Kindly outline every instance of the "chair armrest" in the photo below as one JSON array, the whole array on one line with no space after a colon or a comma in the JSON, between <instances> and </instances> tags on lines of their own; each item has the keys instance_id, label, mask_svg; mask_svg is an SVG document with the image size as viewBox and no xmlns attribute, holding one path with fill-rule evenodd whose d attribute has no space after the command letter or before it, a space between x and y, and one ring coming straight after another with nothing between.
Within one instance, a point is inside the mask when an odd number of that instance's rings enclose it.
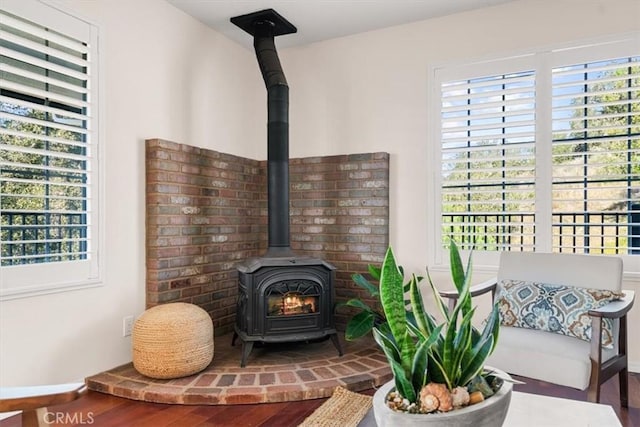
<instances>
[{"instance_id":1,"label":"chair armrest","mask_svg":"<svg viewBox=\"0 0 640 427\"><path fill-rule=\"evenodd\" d=\"M497 278L493 278L486 281L470 287L470 293L472 297L477 297L475 296L481 295L490 291L494 294L497 286ZM456 289L449 291L440 291L439 293L442 297L452 299L457 299L459 295Z\"/></svg>"},{"instance_id":2,"label":"chair armrest","mask_svg":"<svg viewBox=\"0 0 640 427\"><path fill-rule=\"evenodd\" d=\"M627 314L632 308L634 301L635 291L623 290L624 297L619 300L615 300L598 309L589 310L588 314L595 317L614 318L619 318Z\"/></svg>"},{"instance_id":3,"label":"chair armrest","mask_svg":"<svg viewBox=\"0 0 640 427\"><path fill-rule=\"evenodd\" d=\"M22 387L8 387L0 389L0 412L5 412L22 410L26 411L73 401L83 395L87 390L85 383L71 383L67 384L44 386Z\"/></svg>"}]
</instances>

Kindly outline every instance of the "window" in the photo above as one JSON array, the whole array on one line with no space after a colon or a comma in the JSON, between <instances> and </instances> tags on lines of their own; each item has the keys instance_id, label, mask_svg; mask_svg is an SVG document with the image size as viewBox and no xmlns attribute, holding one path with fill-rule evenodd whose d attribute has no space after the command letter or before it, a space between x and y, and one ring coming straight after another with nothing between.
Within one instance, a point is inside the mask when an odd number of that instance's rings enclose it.
<instances>
[{"instance_id":1,"label":"window","mask_svg":"<svg viewBox=\"0 0 640 427\"><path fill-rule=\"evenodd\" d=\"M0 298L7 298L86 285L98 280L99 205L98 182L97 99L97 28L39 1L4 1L0 16L2 35L0 42L0 245Z\"/></svg>"},{"instance_id":2,"label":"window","mask_svg":"<svg viewBox=\"0 0 640 427\"><path fill-rule=\"evenodd\" d=\"M533 247L535 234L535 76L531 71L523 72L444 83L442 87L442 224L446 235L456 237L465 247L476 243L479 250L498 250L509 247L523 251Z\"/></svg>"},{"instance_id":3,"label":"window","mask_svg":"<svg viewBox=\"0 0 640 427\"><path fill-rule=\"evenodd\" d=\"M552 222L553 250L561 252L628 254L640 254L640 56L634 56L552 68Z\"/></svg>"},{"instance_id":4,"label":"window","mask_svg":"<svg viewBox=\"0 0 640 427\"><path fill-rule=\"evenodd\" d=\"M545 251L578 253L630 255L640 254L640 56L638 35L625 41L607 42L576 48L567 48L480 63L439 68L434 71L438 115L436 160L441 160L441 178L436 190L439 200L437 233L444 245L451 236L464 248L487 253L502 251Z\"/></svg>"}]
</instances>

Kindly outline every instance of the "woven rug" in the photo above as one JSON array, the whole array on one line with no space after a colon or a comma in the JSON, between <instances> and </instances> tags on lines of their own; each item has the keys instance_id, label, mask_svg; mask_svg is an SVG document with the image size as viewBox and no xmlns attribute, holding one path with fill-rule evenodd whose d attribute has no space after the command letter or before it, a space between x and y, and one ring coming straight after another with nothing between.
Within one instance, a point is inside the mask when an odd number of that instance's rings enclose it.
<instances>
[{"instance_id":1,"label":"woven rug","mask_svg":"<svg viewBox=\"0 0 640 427\"><path fill-rule=\"evenodd\" d=\"M338 385L334 391L333 395L300 424L299 427L356 427L372 406L372 397L350 391Z\"/></svg>"}]
</instances>

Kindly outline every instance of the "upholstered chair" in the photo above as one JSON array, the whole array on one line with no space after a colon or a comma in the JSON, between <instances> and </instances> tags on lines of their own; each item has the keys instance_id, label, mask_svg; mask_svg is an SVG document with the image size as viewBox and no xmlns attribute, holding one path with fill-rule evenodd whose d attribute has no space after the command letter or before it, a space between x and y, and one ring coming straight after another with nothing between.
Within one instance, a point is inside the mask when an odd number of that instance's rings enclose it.
<instances>
[{"instance_id":1,"label":"upholstered chair","mask_svg":"<svg viewBox=\"0 0 640 427\"><path fill-rule=\"evenodd\" d=\"M600 402L600 385L615 375L619 375L621 405L628 408L627 314L634 303L634 291L621 290L623 269L622 258L613 256L512 252L502 252L497 278L473 287L472 296L490 292L499 303L502 323L497 347L486 363L509 373L587 391L588 401ZM450 305L455 304L456 292L441 292L443 296L450 298Z\"/></svg>"}]
</instances>

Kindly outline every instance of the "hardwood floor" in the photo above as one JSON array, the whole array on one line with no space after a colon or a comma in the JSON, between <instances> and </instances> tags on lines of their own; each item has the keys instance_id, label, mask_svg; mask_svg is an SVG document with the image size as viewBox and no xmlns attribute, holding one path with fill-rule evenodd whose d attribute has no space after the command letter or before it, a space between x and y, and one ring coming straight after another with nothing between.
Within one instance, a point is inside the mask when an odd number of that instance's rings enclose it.
<instances>
[{"instance_id":1,"label":"hardwood floor","mask_svg":"<svg viewBox=\"0 0 640 427\"><path fill-rule=\"evenodd\" d=\"M74 402L49 408L49 421L53 421L57 416L59 422L49 424L55 426L81 426L86 425L114 427L198 427L202 426L247 427L259 426L264 427L294 427L299 424L327 399L322 399L280 403L252 405L234 405L192 406L156 404L129 400L91 391ZM640 427L640 373L629 374L629 384L630 400L628 409L620 408L617 378L610 380L602 387L602 403L611 405L620 419L623 427ZM514 387L517 391L578 400L586 400L586 392L519 377L515 377L527 383ZM20 427L20 415L0 421L0 427ZM369 390L364 393L372 394L374 390Z\"/></svg>"}]
</instances>

